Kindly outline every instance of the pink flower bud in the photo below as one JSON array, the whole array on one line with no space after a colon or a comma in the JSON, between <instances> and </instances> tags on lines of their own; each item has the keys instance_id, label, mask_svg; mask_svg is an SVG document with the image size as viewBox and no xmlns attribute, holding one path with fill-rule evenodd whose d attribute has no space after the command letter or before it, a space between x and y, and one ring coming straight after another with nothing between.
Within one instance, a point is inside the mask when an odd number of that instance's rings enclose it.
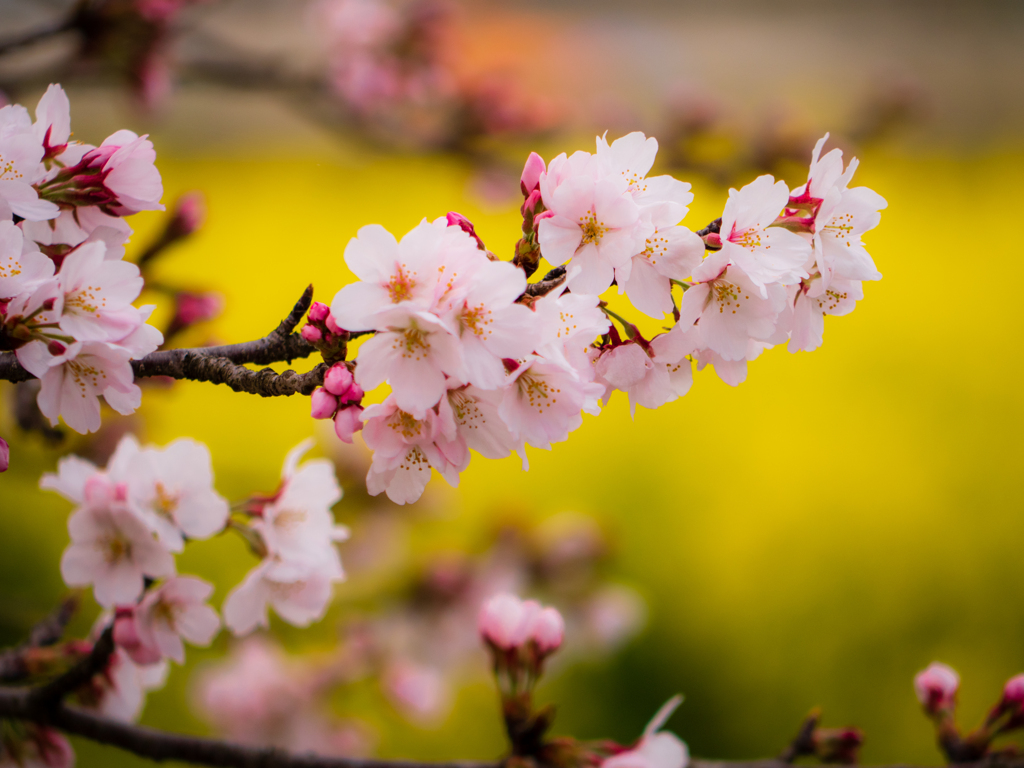
<instances>
[{"instance_id":1,"label":"pink flower bud","mask_svg":"<svg viewBox=\"0 0 1024 768\"><path fill-rule=\"evenodd\" d=\"M565 628L563 619L560 613L553 607L546 607L539 611L533 618L530 628L530 637L536 645L539 652L545 655L553 652L559 648L563 641Z\"/></svg>"},{"instance_id":2,"label":"pink flower bud","mask_svg":"<svg viewBox=\"0 0 1024 768\"><path fill-rule=\"evenodd\" d=\"M330 315L330 311L328 306L320 302L313 302L308 312L308 321L311 323L324 323Z\"/></svg>"},{"instance_id":3,"label":"pink flower bud","mask_svg":"<svg viewBox=\"0 0 1024 768\"><path fill-rule=\"evenodd\" d=\"M354 381L345 394L339 397L339 402L344 403L357 403L362 400L365 393L361 387L356 383Z\"/></svg>"},{"instance_id":4,"label":"pink flower bud","mask_svg":"<svg viewBox=\"0 0 1024 768\"><path fill-rule=\"evenodd\" d=\"M337 411L334 420L335 429L336 435L344 442L352 444L354 433L362 429L363 424L361 420L362 408L358 406L351 406Z\"/></svg>"},{"instance_id":5,"label":"pink flower bud","mask_svg":"<svg viewBox=\"0 0 1024 768\"><path fill-rule=\"evenodd\" d=\"M525 215L535 212L542 203L542 197L539 189L535 189L528 195L521 208L521 212Z\"/></svg>"},{"instance_id":6,"label":"pink flower bud","mask_svg":"<svg viewBox=\"0 0 1024 768\"><path fill-rule=\"evenodd\" d=\"M502 593L490 598L482 607L478 617L478 629L484 640L504 650L510 650L523 644L528 638L533 618L542 609L536 601L523 601L514 595L507 593Z\"/></svg>"},{"instance_id":7,"label":"pink flower bud","mask_svg":"<svg viewBox=\"0 0 1024 768\"><path fill-rule=\"evenodd\" d=\"M535 152L532 151L525 164L521 179L521 189L524 196L528 195L538 187L540 176L546 171L545 161Z\"/></svg>"},{"instance_id":8,"label":"pink flower bud","mask_svg":"<svg viewBox=\"0 0 1024 768\"><path fill-rule=\"evenodd\" d=\"M9 454L10 456L9 446L3 438L0 438L0 472L8 471L9 463Z\"/></svg>"},{"instance_id":9,"label":"pink flower bud","mask_svg":"<svg viewBox=\"0 0 1024 768\"><path fill-rule=\"evenodd\" d=\"M187 291L181 291L175 297L176 308L173 323L183 328L213 319L221 313L224 307L224 299L222 295L216 292L204 293L195 293Z\"/></svg>"},{"instance_id":10,"label":"pink flower bud","mask_svg":"<svg viewBox=\"0 0 1024 768\"><path fill-rule=\"evenodd\" d=\"M475 239L480 250L487 250L482 241L475 231L474 226L470 220L461 214L454 212L449 212L446 216L449 227L458 227Z\"/></svg>"},{"instance_id":11,"label":"pink flower bud","mask_svg":"<svg viewBox=\"0 0 1024 768\"><path fill-rule=\"evenodd\" d=\"M324 379L324 387L331 393L339 397L345 395L353 383L353 377L347 366L342 362L331 367L327 372Z\"/></svg>"},{"instance_id":12,"label":"pink flower bud","mask_svg":"<svg viewBox=\"0 0 1024 768\"><path fill-rule=\"evenodd\" d=\"M1011 678L1005 683L1003 691L1003 704L1009 706L1018 707L1024 704L1024 674L1020 674Z\"/></svg>"},{"instance_id":13,"label":"pink flower bud","mask_svg":"<svg viewBox=\"0 0 1024 768\"><path fill-rule=\"evenodd\" d=\"M934 662L915 677L914 684L916 695L927 712L932 715L953 709L960 679L956 671L947 665L938 662Z\"/></svg>"},{"instance_id":14,"label":"pink flower bud","mask_svg":"<svg viewBox=\"0 0 1024 768\"><path fill-rule=\"evenodd\" d=\"M202 226L206 217L205 199L202 193L197 190L184 195L177 200L174 213L175 221L179 231L183 236L191 234Z\"/></svg>"},{"instance_id":15,"label":"pink flower bud","mask_svg":"<svg viewBox=\"0 0 1024 768\"><path fill-rule=\"evenodd\" d=\"M338 402L335 396L323 388L318 388L311 394L311 416L315 419L328 419L333 417L338 407Z\"/></svg>"},{"instance_id":16,"label":"pink flower bud","mask_svg":"<svg viewBox=\"0 0 1024 768\"><path fill-rule=\"evenodd\" d=\"M299 333L303 339L312 344L319 342L322 338L322 333L319 329L312 325L306 324Z\"/></svg>"},{"instance_id":17,"label":"pink flower bud","mask_svg":"<svg viewBox=\"0 0 1024 768\"><path fill-rule=\"evenodd\" d=\"M332 315L328 314L325 321L326 326L331 333L337 334L346 333L345 329L338 326Z\"/></svg>"}]
</instances>

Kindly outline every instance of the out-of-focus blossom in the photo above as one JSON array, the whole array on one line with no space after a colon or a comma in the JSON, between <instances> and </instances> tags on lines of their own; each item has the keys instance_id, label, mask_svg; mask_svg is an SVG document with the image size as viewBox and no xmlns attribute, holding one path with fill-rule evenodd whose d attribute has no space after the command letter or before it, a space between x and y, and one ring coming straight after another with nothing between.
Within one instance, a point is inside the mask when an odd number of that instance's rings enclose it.
<instances>
[{"instance_id":1,"label":"out-of-focus blossom","mask_svg":"<svg viewBox=\"0 0 1024 768\"><path fill-rule=\"evenodd\" d=\"M183 639L194 645L208 646L220 629L220 619L215 610L205 604L213 592L213 585L196 578L179 576L168 580L148 592L132 614L138 643L130 643L125 649L136 663L153 663L166 657L181 664L185 661Z\"/></svg>"},{"instance_id":2,"label":"out-of-focus blossom","mask_svg":"<svg viewBox=\"0 0 1024 768\"><path fill-rule=\"evenodd\" d=\"M438 670L406 660L400 659L395 662L383 673L382 680L383 689L395 706L417 723L428 725L437 723L449 712L452 702L451 691L444 677Z\"/></svg>"},{"instance_id":3,"label":"out-of-focus blossom","mask_svg":"<svg viewBox=\"0 0 1024 768\"><path fill-rule=\"evenodd\" d=\"M631 748L608 757L601 764L602 768L686 768L689 761L689 754L686 744L671 732L659 730L682 702L682 696L676 696L669 700L659 711L647 726L638 743Z\"/></svg>"},{"instance_id":4,"label":"out-of-focus blossom","mask_svg":"<svg viewBox=\"0 0 1024 768\"><path fill-rule=\"evenodd\" d=\"M928 714L932 716L950 714L955 707L960 680L958 673L949 666L939 662L933 662L927 668L916 675L914 679L915 692L920 702Z\"/></svg>"}]
</instances>

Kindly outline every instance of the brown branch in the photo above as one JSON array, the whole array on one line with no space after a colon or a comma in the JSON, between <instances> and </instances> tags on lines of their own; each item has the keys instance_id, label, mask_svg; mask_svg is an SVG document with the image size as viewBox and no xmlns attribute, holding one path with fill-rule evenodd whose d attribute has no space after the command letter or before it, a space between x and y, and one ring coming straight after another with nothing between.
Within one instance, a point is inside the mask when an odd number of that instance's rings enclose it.
<instances>
[{"instance_id":1,"label":"brown branch","mask_svg":"<svg viewBox=\"0 0 1024 768\"><path fill-rule=\"evenodd\" d=\"M7 683L22 680L30 674L27 655L32 649L50 646L60 641L68 623L77 609L79 601L76 595L68 598L55 610L32 629L26 642L14 648L0 652L0 683Z\"/></svg>"},{"instance_id":2,"label":"brown branch","mask_svg":"<svg viewBox=\"0 0 1024 768\"><path fill-rule=\"evenodd\" d=\"M278 373L270 369L255 371L245 368L245 364L264 365L308 357L316 352L315 348L294 331L312 302L313 288L308 286L287 317L268 335L258 340L214 347L161 350L131 362L136 378L162 376L178 379L201 381L227 385L234 390L267 397L299 394L309 395L322 382L325 366L321 365L306 374L298 374L290 370ZM2 353L0 357L0 379L17 382L35 378L22 367L13 353Z\"/></svg>"},{"instance_id":3,"label":"brown branch","mask_svg":"<svg viewBox=\"0 0 1024 768\"><path fill-rule=\"evenodd\" d=\"M4 55L10 52L48 39L75 28L77 18L73 15L70 17L43 27L0 41L0 55Z\"/></svg>"},{"instance_id":4,"label":"brown branch","mask_svg":"<svg viewBox=\"0 0 1024 768\"><path fill-rule=\"evenodd\" d=\"M820 722L821 714L820 709L814 709L807 716L793 740L777 758L779 762L787 764L793 763L798 757L815 754L814 732Z\"/></svg>"},{"instance_id":5,"label":"brown branch","mask_svg":"<svg viewBox=\"0 0 1024 768\"><path fill-rule=\"evenodd\" d=\"M46 711L61 703L66 696L90 682L94 676L105 670L115 649L113 637L113 622L102 633L89 654L68 670L44 685L31 689L28 695L28 706L34 711Z\"/></svg>"},{"instance_id":6,"label":"brown branch","mask_svg":"<svg viewBox=\"0 0 1024 768\"><path fill-rule=\"evenodd\" d=\"M566 276L566 267L563 265L553 269L546 274L543 279L535 283L529 284L520 299L524 297L539 298L549 293L559 287L565 282Z\"/></svg>"}]
</instances>

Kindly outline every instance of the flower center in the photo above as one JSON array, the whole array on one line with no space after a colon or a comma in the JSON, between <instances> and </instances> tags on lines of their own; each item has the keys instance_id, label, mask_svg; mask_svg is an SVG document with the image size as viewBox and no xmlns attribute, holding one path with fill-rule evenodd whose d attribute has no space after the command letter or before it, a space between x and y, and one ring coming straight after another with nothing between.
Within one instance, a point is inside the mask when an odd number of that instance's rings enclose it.
<instances>
[{"instance_id":1,"label":"flower center","mask_svg":"<svg viewBox=\"0 0 1024 768\"><path fill-rule=\"evenodd\" d=\"M517 380L517 385L520 396L526 399L530 407L536 409L540 415L546 410L557 403L557 394L560 393L560 389L555 388L542 378L532 375L528 372L520 376Z\"/></svg>"},{"instance_id":2,"label":"flower center","mask_svg":"<svg viewBox=\"0 0 1024 768\"><path fill-rule=\"evenodd\" d=\"M23 178L23 174L15 169L13 161L4 161L3 155L0 155L0 179L5 180L15 180Z\"/></svg>"},{"instance_id":3,"label":"flower center","mask_svg":"<svg viewBox=\"0 0 1024 768\"><path fill-rule=\"evenodd\" d=\"M491 317L492 312L481 303L475 307L465 306L460 318L461 323L464 329L468 329L478 336L485 336L490 334L490 330L487 328L493 321Z\"/></svg>"},{"instance_id":4,"label":"flower center","mask_svg":"<svg viewBox=\"0 0 1024 768\"><path fill-rule=\"evenodd\" d=\"M413 326L397 332L393 346L395 350L401 350L401 357L416 360L425 359L429 354L431 346L429 342L429 333Z\"/></svg>"},{"instance_id":5,"label":"flower center","mask_svg":"<svg viewBox=\"0 0 1024 768\"><path fill-rule=\"evenodd\" d=\"M749 299L749 295L744 295L741 289L736 285L723 280L716 280L711 285L711 291L709 295L709 299L717 302L720 314L724 314L728 309L732 314L736 314L741 305L742 301Z\"/></svg>"},{"instance_id":6,"label":"flower center","mask_svg":"<svg viewBox=\"0 0 1024 768\"><path fill-rule=\"evenodd\" d=\"M387 286L392 303L399 303L403 301L408 300L412 297L412 292L416 285L415 272L410 274L405 271L406 267L403 264L398 270L397 274L393 275L388 282Z\"/></svg>"},{"instance_id":7,"label":"flower center","mask_svg":"<svg viewBox=\"0 0 1024 768\"><path fill-rule=\"evenodd\" d=\"M605 235L609 228L605 226L603 222L598 222L596 215L592 210L584 216L580 216L579 225L583 232L581 246L598 242Z\"/></svg>"},{"instance_id":8,"label":"flower center","mask_svg":"<svg viewBox=\"0 0 1024 768\"><path fill-rule=\"evenodd\" d=\"M106 300L101 297L98 301L95 294L100 290L94 286L86 286L65 296L65 308L84 314L99 315L99 308L106 306Z\"/></svg>"},{"instance_id":9,"label":"flower center","mask_svg":"<svg viewBox=\"0 0 1024 768\"><path fill-rule=\"evenodd\" d=\"M401 434L403 438L408 440L419 436L422 430L423 423L410 414L403 411L399 410L394 413L388 423L392 430Z\"/></svg>"},{"instance_id":10,"label":"flower center","mask_svg":"<svg viewBox=\"0 0 1024 768\"><path fill-rule=\"evenodd\" d=\"M125 560L130 559L132 554L132 543L118 534L113 534L104 541L105 559L108 564L113 564Z\"/></svg>"},{"instance_id":11,"label":"flower center","mask_svg":"<svg viewBox=\"0 0 1024 768\"><path fill-rule=\"evenodd\" d=\"M734 243L750 250L761 247L762 246L763 230L757 229L750 229L740 232L735 232L730 236L729 240ZM770 248L770 246L765 247Z\"/></svg>"},{"instance_id":12,"label":"flower center","mask_svg":"<svg viewBox=\"0 0 1024 768\"><path fill-rule=\"evenodd\" d=\"M167 491L161 482L157 482L155 488L154 511L161 516L173 520L173 515L179 504L180 496Z\"/></svg>"},{"instance_id":13,"label":"flower center","mask_svg":"<svg viewBox=\"0 0 1024 768\"><path fill-rule=\"evenodd\" d=\"M853 223L853 215L848 213L832 217L828 223L821 228L823 232L828 230L828 234L837 239L845 241L846 247L851 247L852 243Z\"/></svg>"}]
</instances>

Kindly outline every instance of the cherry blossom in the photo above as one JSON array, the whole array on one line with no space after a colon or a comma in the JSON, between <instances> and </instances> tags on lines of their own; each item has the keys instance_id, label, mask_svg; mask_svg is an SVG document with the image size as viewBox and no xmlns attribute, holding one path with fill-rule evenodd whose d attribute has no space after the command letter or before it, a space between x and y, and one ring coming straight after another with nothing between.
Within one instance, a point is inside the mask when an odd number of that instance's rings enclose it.
<instances>
[{"instance_id":1,"label":"cherry blossom","mask_svg":"<svg viewBox=\"0 0 1024 768\"><path fill-rule=\"evenodd\" d=\"M261 535L271 555L284 563L295 563L302 567L298 570L328 566L333 567L338 558L333 543L346 540L350 534L347 528L335 525L331 509L342 497L331 462L326 459L313 459L299 464L300 460L313 444L311 439L300 444L287 455L282 473L282 484L275 496L261 508L259 519L252 525ZM278 567L276 576L283 574L284 568Z\"/></svg>"},{"instance_id":2,"label":"cherry blossom","mask_svg":"<svg viewBox=\"0 0 1024 768\"><path fill-rule=\"evenodd\" d=\"M0 219L11 220L14 215L33 221L51 219L59 213L59 208L51 202L41 199L33 185L45 176L45 168L42 163L44 147L34 134L32 122L27 110L19 105L0 106Z\"/></svg>"},{"instance_id":3,"label":"cherry blossom","mask_svg":"<svg viewBox=\"0 0 1024 768\"><path fill-rule=\"evenodd\" d=\"M685 354L673 355L668 344L660 356L652 343L650 353L637 343L626 343L606 351L600 356L595 369L599 378L614 388L627 393L630 401L631 413L634 417L637 404L649 409L654 409L685 395L692 385L692 367ZM606 391L605 403L610 393Z\"/></svg>"},{"instance_id":4,"label":"cherry blossom","mask_svg":"<svg viewBox=\"0 0 1024 768\"><path fill-rule=\"evenodd\" d=\"M666 208L666 216L672 224L677 224L686 214L693 197L690 184L666 175L647 178L656 157L658 146L657 140L640 132L633 132L617 139L609 145L605 137L598 137L596 144L596 157L600 165L613 177L618 176L625 182L627 191L637 204L643 207L655 205Z\"/></svg>"},{"instance_id":5,"label":"cherry blossom","mask_svg":"<svg viewBox=\"0 0 1024 768\"><path fill-rule=\"evenodd\" d=\"M213 593L213 585L194 577L179 576L168 580L148 591L134 612L133 617L143 658L152 663L162 658L169 658L180 664L184 662L184 652L183 639L194 645L208 646L220 629L220 619L215 610L205 603ZM128 651L136 662L143 660Z\"/></svg>"},{"instance_id":6,"label":"cherry blossom","mask_svg":"<svg viewBox=\"0 0 1024 768\"><path fill-rule=\"evenodd\" d=\"M63 295L55 310L60 314L60 329L78 341L119 341L133 331L140 323L138 310L131 305L143 288L143 280L137 265L117 260L106 260L106 248L103 242L91 242L79 246L64 259L58 277Z\"/></svg>"},{"instance_id":7,"label":"cherry blossom","mask_svg":"<svg viewBox=\"0 0 1024 768\"><path fill-rule=\"evenodd\" d=\"M228 502L215 491L210 453L206 446L191 439L181 438L162 448L149 447L139 452L129 465L128 496L133 508L144 522L153 530L160 542L172 552L182 552L185 539L205 539L223 530L227 522L229 511Z\"/></svg>"},{"instance_id":8,"label":"cherry blossom","mask_svg":"<svg viewBox=\"0 0 1024 768\"><path fill-rule=\"evenodd\" d=\"M785 307L786 292L783 286L777 283L767 284L763 296L753 281L738 267L730 267L688 288L680 302L678 326L685 330L699 319L701 347L706 347L727 360L745 359L750 339L768 339L774 333L777 319ZM707 259L701 270L707 266Z\"/></svg>"},{"instance_id":9,"label":"cherry blossom","mask_svg":"<svg viewBox=\"0 0 1024 768\"><path fill-rule=\"evenodd\" d=\"M147 691L161 689L165 684L169 668L167 661L146 665L136 665L122 648L115 648L105 671L95 676L90 686L85 690L79 690L78 697L85 708L97 710L100 715L125 723L135 722L139 717L144 706Z\"/></svg>"},{"instance_id":10,"label":"cherry blossom","mask_svg":"<svg viewBox=\"0 0 1024 768\"><path fill-rule=\"evenodd\" d=\"M863 298L863 290L861 282L839 279L833 280L828 288L820 292L820 284L824 279L817 276L799 287L796 294L793 309L792 333L787 346L790 352L805 351L812 351L821 346L823 339L825 315L839 316L848 314L854 310L857 301Z\"/></svg>"},{"instance_id":11,"label":"cherry blossom","mask_svg":"<svg viewBox=\"0 0 1024 768\"><path fill-rule=\"evenodd\" d=\"M10 299L26 292L30 292L42 282L52 277L54 271L53 262L44 255L36 251L24 251L24 237L21 229L10 221L0 221L0 299Z\"/></svg>"},{"instance_id":12,"label":"cherry blossom","mask_svg":"<svg viewBox=\"0 0 1024 768\"><path fill-rule=\"evenodd\" d=\"M704 253L704 245L700 238L686 227L678 225L669 205L656 205L643 214L651 220L651 231L645 240L643 250L632 257L628 270L619 269L615 271L620 293L625 293L634 307L650 317L659 318L673 309L672 290L672 280L682 281L689 277L700 264Z\"/></svg>"},{"instance_id":13,"label":"cherry blossom","mask_svg":"<svg viewBox=\"0 0 1024 768\"><path fill-rule=\"evenodd\" d=\"M9 468L10 452L8 443L2 438L0 438L0 472L5 472Z\"/></svg>"},{"instance_id":14,"label":"cherry blossom","mask_svg":"<svg viewBox=\"0 0 1024 768\"><path fill-rule=\"evenodd\" d=\"M809 275L804 268L811 254L810 244L800 236L781 227L770 227L789 201L789 191L784 181L775 182L772 176L764 175L739 190L732 189L723 213L720 232L722 251L709 258L717 267L732 264L743 270L763 298L768 297L766 285L773 283L795 283Z\"/></svg>"},{"instance_id":15,"label":"cherry blossom","mask_svg":"<svg viewBox=\"0 0 1024 768\"><path fill-rule=\"evenodd\" d=\"M544 607L532 617L529 629L529 636L540 654L545 655L551 654L559 648L563 642L565 630L565 622L558 610L552 607Z\"/></svg>"},{"instance_id":16,"label":"cherry blossom","mask_svg":"<svg viewBox=\"0 0 1024 768\"><path fill-rule=\"evenodd\" d=\"M405 659L400 659L389 666L382 675L382 686L389 699L409 718L422 725L434 725L450 710L452 703L452 693L449 685L442 673L437 669Z\"/></svg>"},{"instance_id":17,"label":"cherry blossom","mask_svg":"<svg viewBox=\"0 0 1024 768\"><path fill-rule=\"evenodd\" d=\"M308 569L300 576L295 565L270 558L258 564L226 598L222 611L225 623L236 636L246 635L256 628L269 626L268 608L272 607L281 618L294 626L304 627L323 618L332 597L332 583L343 578L339 562Z\"/></svg>"},{"instance_id":18,"label":"cherry blossom","mask_svg":"<svg viewBox=\"0 0 1024 768\"><path fill-rule=\"evenodd\" d=\"M466 443L457 439L457 427L450 411L439 413L429 408L420 416L416 416L400 408L396 397L391 394L382 404L368 406L363 413L363 437L367 445L374 451L372 464L366 479L368 492L374 496L384 491L392 501L401 505L419 499L430 477L432 466L453 486L458 486L460 472L468 465L469 457Z\"/></svg>"},{"instance_id":19,"label":"cherry blossom","mask_svg":"<svg viewBox=\"0 0 1024 768\"><path fill-rule=\"evenodd\" d=\"M22 734L13 729L6 729L3 739L0 743L0 768L73 768L75 764L75 754L70 744L62 734L51 727L25 722Z\"/></svg>"},{"instance_id":20,"label":"cherry blossom","mask_svg":"<svg viewBox=\"0 0 1024 768\"><path fill-rule=\"evenodd\" d=\"M498 413L502 396L501 391L485 390L469 385L457 386L457 382L449 381L448 397L441 401L439 410L446 419L448 412L455 424L458 439L464 442L466 447L476 451L486 458L497 459L506 457L515 447L515 442L509 429Z\"/></svg>"},{"instance_id":21,"label":"cherry blossom","mask_svg":"<svg viewBox=\"0 0 1024 768\"><path fill-rule=\"evenodd\" d=\"M501 593L490 598L481 607L478 617L478 630L484 640L500 649L507 651L522 645L529 639L535 618L543 609L538 602L531 600L524 601L511 593Z\"/></svg>"},{"instance_id":22,"label":"cherry blossom","mask_svg":"<svg viewBox=\"0 0 1024 768\"><path fill-rule=\"evenodd\" d=\"M538 224L538 239L543 257L553 264L564 264L571 261L567 284L573 292L597 295L609 287L615 277L616 269L627 270L632 256L644 249L644 242L651 229L641 221L639 206L615 179L601 176L587 155L587 161L567 159L562 155L553 160L539 182L543 200L550 214L545 214ZM564 169L567 173L566 178L556 185L550 180Z\"/></svg>"},{"instance_id":23,"label":"cherry blossom","mask_svg":"<svg viewBox=\"0 0 1024 768\"><path fill-rule=\"evenodd\" d=\"M687 745L672 733L659 730L682 702L682 696L676 696L669 700L659 711L647 726L639 742L630 749L606 758L601 764L602 768L685 768L690 760Z\"/></svg>"},{"instance_id":24,"label":"cherry blossom","mask_svg":"<svg viewBox=\"0 0 1024 768\"><path fill-rule=\"evenodd\" d=\"M176 574L173 556L156 541L152 533L128 507L122 495L123 489L115 487L102 477L96 476L85 485L85 504L72 514L68 521L71 543L61 559L61 574L69 586L93 586L97 602L106 607L132 603L143 593L144 577L165 578Z\"/></svg>"},{"instance_id":25,"label":"cherry blossom","mask_svg":"<svg viewBox=\"0 0 1024 768\"><path fill-rule=\"evenodd\" d=\"M825 281L824 285L829 286L832 280L878 280L882 277L864 246L860 236L880 224L881 212L888 204L880 195L863 186L840 191L836 188L832 189L822 202L815 219L814 249L817 266Z\"/></svg>"}]
</instances>

